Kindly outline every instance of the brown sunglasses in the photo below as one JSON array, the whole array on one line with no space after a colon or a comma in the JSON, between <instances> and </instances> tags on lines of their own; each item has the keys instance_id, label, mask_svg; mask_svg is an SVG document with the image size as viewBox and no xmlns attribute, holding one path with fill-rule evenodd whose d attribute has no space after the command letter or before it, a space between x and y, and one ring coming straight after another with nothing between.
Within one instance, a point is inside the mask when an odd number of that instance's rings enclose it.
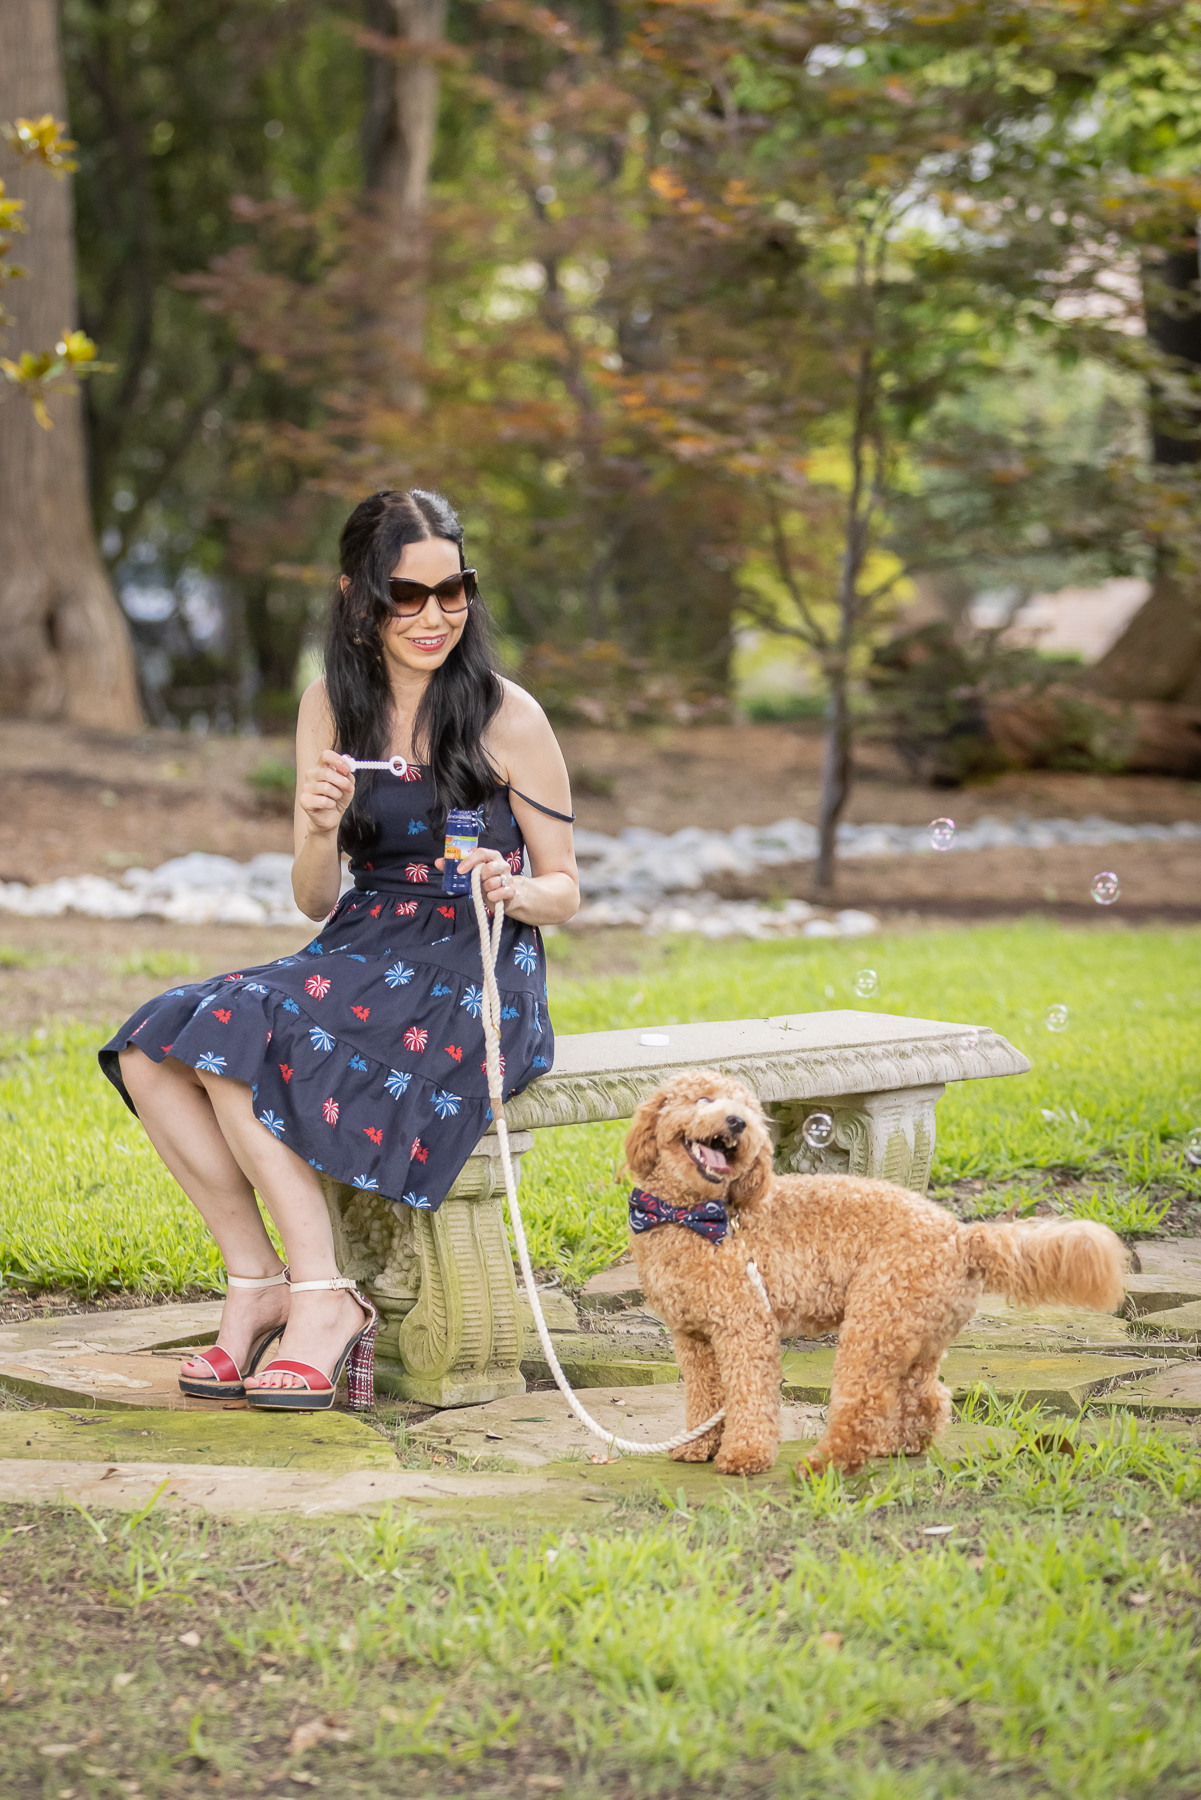
<instances>
[{"instance_id":1,"label":"brown sunglasses","mask_svg":"<svg viewBox=\"0 0 1201 1800\"><path fill-rule=\"evenodd\" d=\"M389 599L384 602L386 608L394 617L414 618L423 610L429 598L434 597L444 614L454 614L465 610L477 596L478 590L476 569L466 568L432 586L410 579L393 577L389 580Z\"/></svg>"}]
</instances>

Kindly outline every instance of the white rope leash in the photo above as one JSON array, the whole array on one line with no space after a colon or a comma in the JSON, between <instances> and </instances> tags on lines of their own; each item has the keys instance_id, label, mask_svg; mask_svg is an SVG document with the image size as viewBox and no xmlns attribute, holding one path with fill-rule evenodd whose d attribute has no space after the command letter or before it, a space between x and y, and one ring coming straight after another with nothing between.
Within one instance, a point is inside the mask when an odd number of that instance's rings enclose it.
<instances>
[{"instance_id":1,"label":"white rope leash","mask_svg":"<svg viewBox=\"0 0 1201 1800\"><path fill-rule=\"evenodd\" d=\"M495 905L490 933L482 888L482 865L476 865L470 878L480 938L485 995L483 1012L488 1086L499 1146L509 1211L523 1279L542 1350L557 1385L575 1416L598 1439L627 1453L644 1455L665 1454L704 1435L725 1418L724 1407L698 1427L680 1432L665 1441L649 1444L621 1438L593 1419L577 1399L558 1360L543 1315L531 1265L517 1193L501 1092L500 1047L501 1004L495 972L504 915L503 904Z\"/></svg>"}]
</instances>

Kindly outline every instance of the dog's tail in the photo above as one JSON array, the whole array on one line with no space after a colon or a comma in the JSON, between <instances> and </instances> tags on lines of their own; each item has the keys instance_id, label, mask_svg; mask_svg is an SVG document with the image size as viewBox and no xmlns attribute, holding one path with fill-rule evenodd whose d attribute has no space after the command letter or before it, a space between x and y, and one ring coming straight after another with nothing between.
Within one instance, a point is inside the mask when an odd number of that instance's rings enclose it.
<instances>
[{"instance_id":1,"label":"dog's tail","mask_svg":"<svg viewBox=\"0 0 1201 1800\"><path fill-rule=\"evenodd\" d=\"M1112 1312L1121 1305L1128 1254L1120 1239L1107 1227L1096 1222L1060 1220L1046 1223L976 1224L964 1227L969 1236L970 1267L982 1276L986 1290L1004 1295L1012 1305L1030 1305L1059 1302Z\"/></svg>"}]
</instances>

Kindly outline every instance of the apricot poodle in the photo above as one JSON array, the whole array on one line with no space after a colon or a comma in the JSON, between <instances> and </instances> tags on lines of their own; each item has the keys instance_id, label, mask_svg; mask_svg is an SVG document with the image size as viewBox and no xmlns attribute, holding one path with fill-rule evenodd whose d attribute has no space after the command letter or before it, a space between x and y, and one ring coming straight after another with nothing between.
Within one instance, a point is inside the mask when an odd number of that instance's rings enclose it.
<instances>
[{"instance_id":1,"label":"apricot poodle","mask_svg":"<svg viewBox=\"0 0 1201 1800\"><path fill-rule=\"evenodd\" d=\"M757 1099L743 1084L708 1069L673 1077L636 1110L626 1142L627 1161L646 1188L635 1188L630 1203L632 1247L646 1299L670 1327L685 1388L689 1429L726 1407L723 1423L672 1454L681 1461L714 1460L722 1473L754 1474L772 1467L779 1443L781 1336L813 1336L840 1329L826 1431L804 1463L815 1473L829 1464L851 1471L873 1456L922 1453L950 1418L950 1394L938 1377L941 1358L987 1291L1002 1294L1013 1304L1068 1303L1113 1311L1122 1300L1126 1250L1109 1228L1086 1221L964 1225L931 1201L889 1182L848 1175L783 1176L774 1173L769 1129Z\"/></svg>"}]
</instances>

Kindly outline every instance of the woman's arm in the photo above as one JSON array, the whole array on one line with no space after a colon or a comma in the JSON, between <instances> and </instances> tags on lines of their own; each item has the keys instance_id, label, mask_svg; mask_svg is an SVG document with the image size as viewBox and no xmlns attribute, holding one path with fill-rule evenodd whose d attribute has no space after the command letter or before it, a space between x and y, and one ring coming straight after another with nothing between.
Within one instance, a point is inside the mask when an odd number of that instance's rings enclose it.
<instances>
[{"instance_id":1,"label":"woman's arm","mask_svg":"<svg viewBox=\"0 0 1201 1800\"><path fill-rule=\"evenodd\" d=\"M546 816L510 791L509 802L525 837L532 874L514 876L496 851L478 850L462 861L459 868L467 873L477 862L485 864L484 895L490 905L502 900L507 915L534 925L563 924L579 910L580 896L571 825ZM566 815L571 813L570 783L562 752L542 708L527 692L506 680L504 701L490 732L487 747L492 761L511 787Z\"/></svg>"},{"instance_id":2,"label":"woman's arm","mask_svg":"<svg viewBox=\"0 0 1201 1800\"><path fill-rule=\"evenodd\" d=\"M309 686L300 703L296 741L297 789L294 819L295 857L292 874L293 894L301 911L314 920L324 919L337 902L341 883L341 864L338 846L338 830L342 816L354 795L354 779L332 748L335 732L323 681L320 677Z\"/></svg>"}]
</instances>

